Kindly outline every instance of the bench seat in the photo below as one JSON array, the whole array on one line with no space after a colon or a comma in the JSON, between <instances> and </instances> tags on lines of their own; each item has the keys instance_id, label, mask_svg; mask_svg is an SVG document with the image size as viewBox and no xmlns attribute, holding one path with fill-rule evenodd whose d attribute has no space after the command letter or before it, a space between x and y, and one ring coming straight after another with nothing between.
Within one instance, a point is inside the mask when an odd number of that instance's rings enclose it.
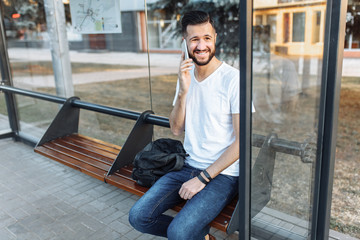
<instances>
[{"instance_id":1,"label":"bench seat","mask_svg":"<svg viewBox=\"0 0 360 240\"><path fill-rule=\"evenodd\" d=\"M148 188L140 186L131 178L132 166L128 165L121 168L112 174L108 175L109 170L121 149L121 147L103 141L78 134L72 134L67 136L58 138L36 147L34 151L38 153L84 173L119 188L137 195L142 196L148 189ZM235 198L230 204L226 206L220 214L211 222L211 226L225 232L235 208L237 200ZM176 211L180 211L185 202L173 208Z\"/></svg>"}]
</instances>

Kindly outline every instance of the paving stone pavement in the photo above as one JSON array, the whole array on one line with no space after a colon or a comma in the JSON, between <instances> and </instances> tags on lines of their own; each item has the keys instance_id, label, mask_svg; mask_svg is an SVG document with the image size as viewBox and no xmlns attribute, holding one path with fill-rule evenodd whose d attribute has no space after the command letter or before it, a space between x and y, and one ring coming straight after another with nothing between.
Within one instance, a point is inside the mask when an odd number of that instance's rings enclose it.
<instances>
[{"instance_id":1,"label":"paving stone pavement","mask_svg":"<svg viewBox=\"0 0 360 240\"><path fill-rule=\"evenodd\" d=\"M129 240L136 239L140 240L157 239L165 239L137 232L128 223L128 211L139 197L98 180L52 160L35 153L31 147L19 142L15 142L11 139L1 139L0 144L0 240L14 239L45 240L61 239L68 240L74 239L79 240L83 239L90 240L105 239L109 240L114 239ZM222 231L211 230L218 240L225 239L239 239L236 234L227 236Z\"/></svg>"}]
</instances>

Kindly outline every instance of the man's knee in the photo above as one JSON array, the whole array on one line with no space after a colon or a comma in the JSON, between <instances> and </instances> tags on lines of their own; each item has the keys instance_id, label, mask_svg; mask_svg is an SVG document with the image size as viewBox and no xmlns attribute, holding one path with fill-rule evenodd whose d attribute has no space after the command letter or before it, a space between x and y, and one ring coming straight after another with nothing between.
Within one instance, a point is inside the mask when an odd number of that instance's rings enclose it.
<instances>
[{"instance_id":1,"label":"man's knee","mask_svg":"<svg viewBox=\"0 0 360 240\"><path fill-rule=\"evenodd\" d=\"M167 235L169 240L183 239L187 239L186 236L186 232L190 230L188 229L183 229L182 227L175 224L170 224L167 230Z\"/></svg>"},{"instance_id":2,"label":"man's knee","mask_svg":"<svg viewBox=\"0 0 360 240\"><path fill-rule=\"evenodd\" d=\"M186 224L180 224L175 221L170 224L167 230L167 235L169 240L176 240L189 239L193 239L195 233L195 236L198 229L195 230L194 228L196 228L196 225L192 225L190 226L185 223Z\"/></svg>"},{"instance_id":3,"label":"man's knee","mask_svg":"<svg viewBox=\"0 0 360 240\"><path fill-rule=\"evenodd\" d=\"M135 204L131 209L129 213L129 223L137 230L141 232L144 232L144 228L146 227L146 220L143 212L142 209L138 208Z\"/></svg>"}]
</instances>

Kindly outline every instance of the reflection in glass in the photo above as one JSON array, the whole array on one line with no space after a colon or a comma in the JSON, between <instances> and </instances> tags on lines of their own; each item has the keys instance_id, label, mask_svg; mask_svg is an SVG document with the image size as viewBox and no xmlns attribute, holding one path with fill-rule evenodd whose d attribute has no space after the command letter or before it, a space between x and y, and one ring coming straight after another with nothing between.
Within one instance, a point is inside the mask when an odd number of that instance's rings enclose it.
<instances>
[{"instance_id":1,"label":"reflection in glass","mask_svg":"<svg viewBox=\"0 0 360 240\"><path fill-rule=\"evenodd\" d=\"M272 42L276 42L276 37L277 16L274 14L269 14L271 15L267 15L267 25L271 26L270 27L270 41Z\"/></svg>"},{"instance_id":2,"label":"reflection in glass","mask_svg":"<svg viewBox=\"0 0 360 240\"><path fill-rule=\"evenodd\" d=\"M0 134L10 132L10 128L9 123L7 111L5 99L4 95L2 94L4 96L0 97Z\"/></svg>"},{"instance_id":3,"label":"reflection in glass","mask_svg":"<svg viewBox=\"0 0 360 240\"><path fill-rule=\"evenodd\" d=\"M289 36L291 35L289 35L290 29L290 23L289 25L290 19L290 15L289 13L285 13L283 19L283 33L284 31L283 38L283 42L285 43L289 42L290 38Z\"/></svg>"},{"instance_id":4,"label":"reflection in glass","mask_svg":"<svg viewBox=\"0 0 360 240\"><path fill-rule=\"evenodd\" d=\"M304 42L305 34L305 14L304 12L300 12L298 13L294 13L293 16L293 42Z\"/></svg>"},{"instance_id":5,"label":"reflection in glass","mask_svg":"<svg viewBox=\"0 0 360 240\"><path fill-rule=\"evenodd\" d=\"M312 39L312 43L316 43L320 41L320 36L321 32L320 31L321 15L321 11L317 11L313 13L313 26Z\"/></svg>"},{"instance_id":6,"label":"reflection in glass","mask_svg":"<svg viewBox=\"0 0 360 240\"><path fill-rule=\"evenodd\" d=\"M260 1L254 1L254 16L264 16L262 25L254 25L253 30L253 101L256 111L253 115L252 124L253 134L262 136L266 139L261 149L252 147L253 158L252 189L252 237L259 239L307 239L311 231L310 226L314 178L313 173L315 165L316 138L318 117L318 103L320 95L320 75L322 63L323 31L325 22L321 13L325 11L325 1L320 1L311 5L302 5L301 1ZM275 141L280 138L285 141L284 146L288 148L291 141L300 143L307 147L304 152L308 157L304 157L291 153L274 152L271 147L265 145L266 141ZM259 189L264 186L270 188L270 197L264 208L257 208L259 200ZM310 34L306 38L305 34Z\"/></svg>"},{"instance_id":7,"label":"reflection in glass","mask_svg":"<svg viewBox=\"0 0 360 240\"><path fill-rule=\"evenodd\" d=\"M358 1L350 1L349 0L348 5L346 20L346 32L345 45L345 49L353 49L357 50L360 49L360 2Z\"/></svg>"}]
</instances>

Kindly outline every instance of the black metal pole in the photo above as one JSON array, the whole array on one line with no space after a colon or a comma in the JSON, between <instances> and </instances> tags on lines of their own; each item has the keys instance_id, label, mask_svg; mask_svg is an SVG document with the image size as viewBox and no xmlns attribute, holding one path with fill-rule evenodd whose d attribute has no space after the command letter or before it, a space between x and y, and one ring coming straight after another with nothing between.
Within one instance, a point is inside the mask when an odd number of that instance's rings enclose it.
<instances>
[{"instance_id":1,"label":"black metal pole","mask_svg":"<svg viewBox=\"0 0 360 240\"><path fill-rule=\"evenodd\" d=\"M239 7L239 46L240 50L239 54L240 70L240 147L239 145L240 151L239 157L240 161L239 182L239 209L238 207L239 215L239 239L243 240L246 239L250 239L251 226L250 222L251 216L250 217L251 199L251 144L251 115L252 71L252 0L240 0Z\"/></svg>"},{"instance_id":2,"label":"black metal pole","mask_svg":"<svg viewBox=\"0 0 360 240\"><path fill-rule=\"evenodd\" d=\"M311 239L329 239L329 230L333 181L335 157L338 115L340 96L340 91L342 68L343 45L344 46L347 0L327 0L326 19L322 75L320 103L317 156L317 162L315 170L315 176L313 206L312 223Z\"/></svg>"},{"instance_id":3,"label":"black metal pole","mask_svg":"<svg viewBox=\"0 0 360 240\"><path fill-rule=\"evenodd\" d=\"M37 92L27 90L19 88L8 86L0 86L0 90L6 93L17 94L18 94L29 97L36 98L42 100L48 101L56 103L63 104L65 103L67 99L62 97L60 97L53 95Z\"/></svg>"}]
</instances>

